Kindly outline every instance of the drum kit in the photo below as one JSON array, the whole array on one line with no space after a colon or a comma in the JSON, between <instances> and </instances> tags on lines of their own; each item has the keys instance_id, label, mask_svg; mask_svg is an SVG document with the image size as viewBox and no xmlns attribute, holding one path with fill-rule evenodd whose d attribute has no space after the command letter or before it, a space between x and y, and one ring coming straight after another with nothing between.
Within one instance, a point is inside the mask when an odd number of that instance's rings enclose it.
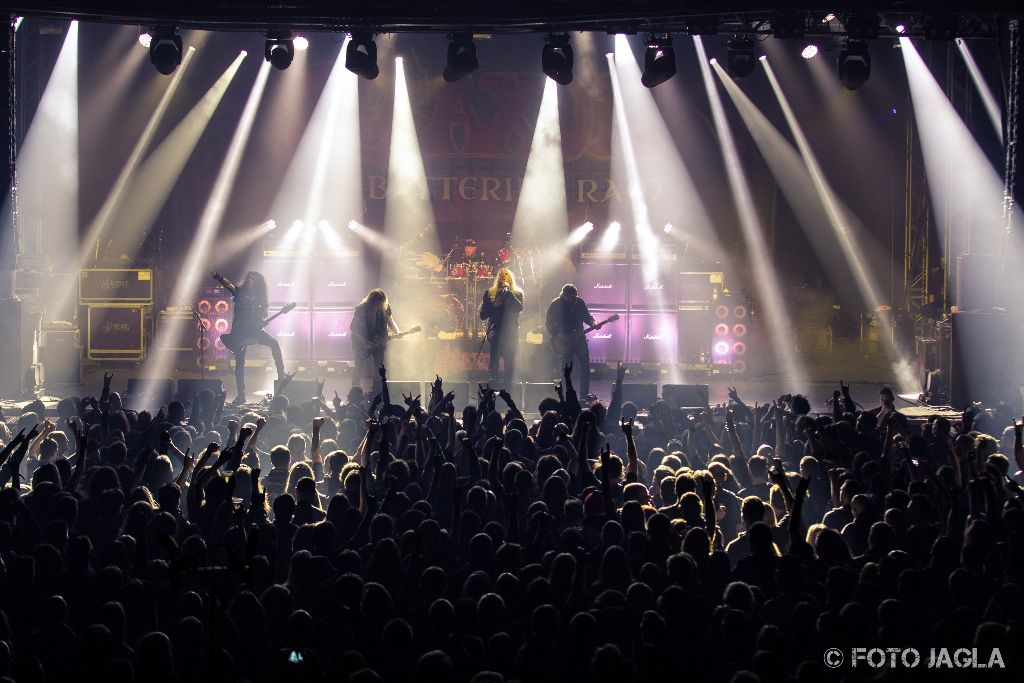
<instances>
[{"instance_id":1,"label":"drum kit","mask_svg":"<svg viewBox=\"0 0 1024 683\"><path fill-rule=\"evenodd\" d=\"M476 336L483 333L483 328L475 313L478 300L486 288L490 286L498 270L503 267L512 270L521 285L530 279L532 273L533 255L513 247L507 235L505 240L492 258L488 258L472 239L458 240L450 251L443 258L429 251L411 253L407 258L411 278L417 281L416 288L426 296L423 302L424 319L429 331L444 336Z\"/></svg>"}]
</instances>

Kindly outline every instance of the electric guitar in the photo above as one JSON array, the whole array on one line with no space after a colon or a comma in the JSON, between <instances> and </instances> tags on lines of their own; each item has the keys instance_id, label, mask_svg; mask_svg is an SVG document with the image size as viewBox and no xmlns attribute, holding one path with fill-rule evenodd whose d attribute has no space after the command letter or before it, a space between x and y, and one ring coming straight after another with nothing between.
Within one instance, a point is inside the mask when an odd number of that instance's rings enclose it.
<instances>
[{"instance_id":1,"label":"electric guitar","mask_svg":"<svg viewBox=\"0 0 1024 683\"><path fill-rule=\"evenodd\" d=\"M251 341L251 336L247 335L243 338L232 332L227 334L221 335L220 339L224 346L236 354L238 349L248 345ZM277 312L262 321L255 331L258 331L263 329L277 318L290 312L298 306L294 301L284 306Z\"/></svg>"},{"instance_id":2,"label":"electric guitar","mask_svg":"<svg viewBox=\"0 0 1024 683\"><path fill-rule=\"evenodd\" d=\"M418 325L402 332L395 334L388 334L386 340L387 341L393 341L421 331L422 327ZM368 354L384 346L385 340L380 340L378 341L366 344L364 351Z\"/></svg>"},{"instance_id":3,"label":"electric guitar","mask_svg":"<svg viewBox=\"0 0 1024 683\"><path fill-rule=\"evenodd\" d=\"M559 354L566 355L574 351L581 338L607 324L618 321L620 317L618 314L614 314L604 320L589 326L582 331L582 335L579 333L570 333L564 332L553 335L551 339L551 346Z\"/></svg>"}]
</instances>

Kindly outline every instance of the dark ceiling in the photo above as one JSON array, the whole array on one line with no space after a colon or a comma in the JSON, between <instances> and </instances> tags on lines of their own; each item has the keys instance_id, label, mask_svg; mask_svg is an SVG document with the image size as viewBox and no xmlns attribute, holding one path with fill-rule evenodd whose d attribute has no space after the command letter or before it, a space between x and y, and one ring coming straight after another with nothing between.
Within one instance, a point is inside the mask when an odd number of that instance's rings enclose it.
<instances>
[{"instance_id":1,"label":"dark ceiling","mask_svg":"<svg viewBox=\"0 0 1024 683\"><path fill-rule=\"evenodd\" d=\"M849 12L876 12L912 26L923 23L925 17L945 12L958 18L960 36L995 36L1006 18L1023 14L1024 4L985 0L953 2L921 0L864 2L855 0L827 2L754 2L750 0L696 0L689 2L662 0L376 0L357 2L350 0L286 0L279 2L252 0L182 0L175 2L155 0L25 0L0 3L9 13L39 17L72 18L139 24L171 23L182 27L228 30L265 30L277 27L297 29L342 31L353 28L369 28L380 32L468 30L494 32L585 30L617 32L652 31L681 32L690 30L693 23L705 18L703 31L693 27L693 33L706 32L706 17L718 17L720 32L769 31L772 17L779 12L796 13L804 19L808 34L844 32L841 22L822 23L821 17L833 12L841 19Z\"/></svg>"}]
</instances>

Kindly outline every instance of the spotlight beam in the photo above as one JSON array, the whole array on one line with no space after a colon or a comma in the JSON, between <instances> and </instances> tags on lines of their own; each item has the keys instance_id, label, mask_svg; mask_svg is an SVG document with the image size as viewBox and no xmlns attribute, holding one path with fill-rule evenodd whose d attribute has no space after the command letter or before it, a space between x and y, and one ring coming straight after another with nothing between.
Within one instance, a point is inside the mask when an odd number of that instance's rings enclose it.
<instances>
[{"instance_id":1,"label":"spotlight beam","mask_svg":"<svg viewBox=\"0 0 1024 683\"><path fill-rule=\"evenodd\" d=\"M957 38L955 42L978 92L988 116L999 139L1003 141L1003 126L1002 117L999 106L992 91L981 72L964 38Z\"/></svg>"},{"instance_id":2,"label":"spotlight beam","mask_svg":"<svg viewBox=\"0 0 1024 683\"><path fill-rule=\"evenodd\" d=\"M121 205L125 197L125 191L131 178L141 161L143 154L149 146L157 128L163 119L170 102L179 86L183 76L195 53L195 47L189 46L179 67L175 72L124 165L120 173L96 216L92 219L80 244L80 253L76 270L83 268L93 258L99 258L99 238L105 231L110 221ZM60 290L55 298L59 308L70 300L77 285L77 278Z\"/></svg>"},{"instance_id":3,"label":"spotlight beam","mask_svg":"<svg viewBox=\"0 0 1024 683\"><path fill-rule=\"evenodd\" d=\"M79 226L79 101L78 82L79 22L72 21L23 142L17 154L17 207L19 224L45 226L44 242L38 246L55 272L64 273L75 271L78 253L77 246ZM4 199L4 230L12 229L11 192ZM46 311L48 316L70 319L70 312L57 307ZM69 279L73 283L78 282L76 276Z\"/></svg>"},{"instance_id":4,"label":"spotlight beam","mask_svg":"<svg viewBox=\"0 0 1024 683\"><path fill-rule=\"evenodd\" d=\"M886 330L892 330L892 314L883 311L882 306L885 302L876 284L877 280L870 271L869 261L857 243L857 238L852 227L840 207L838 198L826 179L818 161L768 61L763 59L761 63L796 143L811 181L824 209L831 229L853 274L853 278L864 301L868 304L869 310L880 311ZM908 360L897 356L893 368L903 391L913 391L920 387ZM884 342L891 353L897 353L890 336L883 335Z\"/></svg>"},{"instance_id":5,"label":"spotlight beam","mask_svg":"<svg viewBox=\"0 0 1024 683\"><path fill-rule=\"evenodd\" d=\"M539 268L541 276L557 265L567 253L552 246L564 241L568 228L565 182L558 101L558 89L555 81L549 78L545 81L521 190L517 203L512 226L512 244L518 249L535 249L541 245L549 245L544 249L539 249Z\"/></svg>"},{"instance_id":6,"label":"spotlight beam","mask_svg":"<svg viewBox=\"0 0 1024 683\"><path fill-rule=\"evenodd\" d=\"M389 156L387 196L385 207L384 236L394 244L414 243L424 250L439 253L440 249L422 155L414 120L403 60L399 56L395 61L395 81L393 114ZM383 280L390 286L395 286L400 280L404 266L399 260L397 250L382 254ZM392 303L402 308L399 320L408 319L411 312L416 310L417 303L396 301Z\"/></svg>"},{"instance_id":7,"label":"spotlight beam","mask_svg":"<svg viewBox=\"0 0 1024 683\"><path fill-rule=\"evenodd\" d=\"M616 59L609 59L613 98L613 110L626 173L628 197L632 211L638 243L641 250L643 278L645 282L650 282L657 278L658 259L657 244L652 231L647 202L645 198L630 126L617 68L619 54L624 51L631 52L624 35L617 35L616 40Z\"/></svg>"},{"instance_id":8,"label":"spotlight beam","mask_svg":"<svg viewBox=\"0 0 1024 683\"><path fill-rule=\"evenodd\" d=\"M241 52L184 118L175 127L150 155L132 179L131 189L122 205L110 230L111 238L109 252L116 256L126 252L131 257L132 242L137 239L140 244L149 226L158 215L238 70L247 53Z\"/></svg>"},{"instance_id":9,"label":"spotlight beam","mask_svg":"<svg viewBox=\"0 0 1024 683\"><path fill-rule=\"evenodd\" d=\"M252 126L269 75L270 63L265 60L261 65L200 219L198 229L185 257L169 302L174 306L191 304L193 296L205 271L213 242L218 232ZM172 357L168 344L179 338L190 321L172 320L169 327L165 329L165 339L154 339L154 349L146 364L146 375L149 379L143 393L150 394L149 382L165 376L170 369ZM235 70L241 62L241 55L232 66ZM218 252L218 259L225 258L222 247Z\"/></svg>"},{"instance_id":10,"label":"spotlight beam","mask_svg":"<svg viewBox=\"0 0 1024 683\"><path fill-rule=\"evenodd\" d=\"M721 99L715 86L707 56L700 37L693 36L704 83L711 107L713 120L719 139L729 182L744 238L750 250L749 261L770 322L767 326L776 360L782 369L785 380L789 385L803 389L806 385L806 375L795 357L793 340L788 336L793 326L777 281L777 277L770 265L770 254L762 232L762 228L725 113Z\"/></svg>"}]
</instances>

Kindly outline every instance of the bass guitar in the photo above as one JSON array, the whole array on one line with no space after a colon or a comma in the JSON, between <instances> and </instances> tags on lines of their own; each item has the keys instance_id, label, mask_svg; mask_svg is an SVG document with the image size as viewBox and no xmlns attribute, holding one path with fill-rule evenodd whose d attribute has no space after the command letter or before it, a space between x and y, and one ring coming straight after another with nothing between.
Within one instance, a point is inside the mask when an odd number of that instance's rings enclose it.
<instances>
[{"instance_id":1,"label":"bass guitar","mask_svg":"<svg viewBox=\"0 0 1024 683\"><path fill-rule=\"evenodd\" d=\"M236 333L232 332L227 334L221 335L220 339L224 346L234 353L237 353L238 349L246 346L253 341L250 333L243 337ZM295 309L297 304L294 302L287 304L278 311L262 321L256 330L250 332L257 332L263 329L272 322L279 317L285 315Z\"/></svg>"},{"instance_id":2,"label":"bass guitar","mask_svg":"<svg viewBox=\"0 0 1024 683\"><path fill-rule=\"evenodd\" d=\"M553 335L551 339L551 347L558 353L562 355L567 355L574 351L581 338L607 324L618 321L620 317L617 313L584 329L581 333L570 333L564 332Z\"/></svg>"},{"instance_id":3,"label":"bass guitar","mask_svg":"<svg viewBox=\"0 0 1024 683\"><path fill-rule=\"evenodd\" d=\"M402 332L395 334L387 334L387 341L393 341L421 331L422 327L418 325ZM383 340L368 344L362 350L367 354L369 354L383 346L384 342Z\"/></svg>"}]
</instances>

